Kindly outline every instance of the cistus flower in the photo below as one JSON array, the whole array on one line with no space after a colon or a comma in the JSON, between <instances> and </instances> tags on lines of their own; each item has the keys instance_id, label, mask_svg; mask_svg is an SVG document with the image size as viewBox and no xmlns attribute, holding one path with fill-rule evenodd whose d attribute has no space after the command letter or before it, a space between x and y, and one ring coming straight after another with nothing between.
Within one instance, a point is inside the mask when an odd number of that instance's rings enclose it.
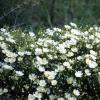
<instances>
[{"instance_id":1,"label":"cistus flower","mask_svg":"<svg viewBox=\"0 0 100 100\"><path fill-rule=\"evenodd\" d=\"M91 74L89 69L85 69L85 74L88 76L92 75Z\"/></svg>"},{"instance_id":2,"label":"cistus flower","mask_svg":"<svg viewBox=\"0 0 100 100\"><path fill-rule=\"evenodd\" d=\"M39 85L43 87L47 85L46 84L45 80L40 80L39 83Z\"/></svg>"},{"instance_id":3,"label":"cistus flower","mask_svg":"<svg viewBox=\"0 0 100 100\"><path fill-rule=\"evenodd\" d=\"M90 64L91 62L91 61L88 57L86 60L86 64Z\"/></svg>"},{"instance_id":4,"label":"cistus flower","mask_svg":"<svg viewBox=\"0 0 100 100\"><path fill-rule=\"evenodd\" d=\"M52 71L45 71L44 73L45 77L47 77L49 79L54 79L56 75L56 72Z\"/></svg>"},{"instance_id":5,"label":"cistus flower","mask_svg":"<svg viewBox=\"0 0 100 100\"><path fill-rule=\"evenodd\" d=\"M62 97L61 97L56 100L66 100Z\"/></svg>"},{"instance_id":6,"label":"cistus flower","mask_svg":"<svg viewBox=\"0 0 100 100\"><path fill-rule=\"evenodd\" d=\"M100 33L97 33L94 35L98 38L100 38Z\"/></svg>"},{"instance_id":7,"label":"cistus flower","mask_svg":"<svg viewBox=\"0 0 100 100\"><path fill-rule=\"evenodd\" d=\"M42 96L42 93L40 93L36 91L33 95L34 95L35 99L38 98L38 100L41 100Z\"/></svg>"},{"instance_id":8,"label":"cistus flower","mask_svg":"<svg viewBox=\"0 0 100 100\"><path fill-rule=\"evenodd\" d=\"M96 68L98 65L95 61L91 61L89 64L89 67L92 68Z\"/></svg>"},{"instance_id":9,"label":"cistus flower","mask_svg":"<svg viewBox=\"0 0 100 100\"><path fill-rule=\"evenodd\" d=\"M3 91L5 93L9 92L8 91L8 89L4 88Z\"/></svg>"},{"instance_id":10,"label":"cistus flower","mask_svg":"<svg viewBox=\"0 0 100 100\"><path fill-rule=\"evenodd\" d=\"M52 79L51 84L55 86L56 84L57 86L57 81L55 80L53 80Z\"/></svg>"},{"instance_id":11,"label":"cistus flower","mask_svg":"<svg viewBox=\"0 0 100 100\"><path fill-rule=\"evenodd\" d=\"M16 75L19 76L23 76L25 74L21 71L15 71Z\"/></svg>"},{"instance_id":12,"label":"cistus flower","mask_svg":"<svg viewBox=\"0 0 100 100\"><path fill-rule=\"evenodd\" d=\"M4 40L4 39L1 35L0 37L0 41Z\"/></svg>"},{"instance_id":13,"label":"cistus flower","mask_svg":"<svg viewBox=\"0 0 100 100\"><path fill-rule=\"evenodd\" d=\"M44 72L45 70L46 69L42 66L39 66L38 70L41 72Z\"/></svg>"},{"instance_id":14,"label":"cistus flower","mask_svg":"<svg viewBox=\"0 0 100 100\"><path fill-rule=\"evenodd\" d=\"M77 28L77 25L76 24L71 22L70 25L76 28Z\"/></svg>"},{"instance_id":15,"label":"cistus flower","mask_svg":"<svg viewBox=\"0 0 100 100\"><path fill-rule=\"evenodd\" d=\"M75 74L76 77L82 77L83 73L80 71L76 71Z\"/></svg>"},{"instance_id":16,"label":"cistus flower","mask_svg":"<svg viewBox=\"0 0 100 100\"><path fill-rule=\"evenodd\" d=\"M35 36L35 33L30 31L29 34L32 38L33 37Z\"/></svg>"},{"instance_id":17,"label":"cistus flower","mask_svg":"<svg viewBox=\"0 0 100 100\"><path fill-rule=\"evenodd\" d=\"M94 50L90 50L90 54L96 56L97 54Z\"/></svg>"},{"instance_id":18,"label":"cistus flower","mask_svg":"<svg viewBox=\"0 0 100 100\"><path fill-rule=\"evenodd\" d=\"M35 55L41 55L43 53L42 50L43 49L37 48L35 50Z\"/></svg>"},{"instance_id":19,"label":"cistus flower","mask_svg":"<svg viewBox=\"0 0 100 100\"><path fill-rule=\"evenodd\" d=\"M74 80L73 77L69 77L71 78L67 78L67 82L68 84L72 84Z\"/></svg>"},{"instance_id":20,"label":"cistus flower","mask_svg":"<svg viewBox=\"0 0 100 100\"><path fill-rule=\"evenodd\" d=\"M36 79L36 75L34 74L29 74L29 79L33 81Z\"/></svg>"},{"instance_id":21,"label":"cistus flower","mask_svg":"<svg viewBox=\"0 0 100 100\"><path fill-rule=\"evenodd\" d=\"M5 64L1 67L5 69L12 70L13 68L13 67L6 64Z\"/></svg>"},{"instance_id":22,"label":"cistus flower","mask_svg":"<svg viewBox=\"0 0 100 100\"><path fill-rule=\"evenodd\" d=\"M54 31L50 29L46 29L46 34L52 36L54 33Z\"/></svg>"},{"instance_id":23,"label":"cistus flower","mask_svg":"<svg viewBox=\"0 0 100 100\"><path fill-rule=\"evenodd\" d=\"M33 94L29 94L28 96L28 100L35 100L35 98Z\"/></svg>"},{"instance_id":24,"label":"cistus flower","mask_svg":"<svg viewBox=\"0 0 100 100\"><path fill-rule=\"evenodd\" d=\"M73 91L74 95L79 96L80 94L79 90L74 89Z\"/></svg>"}]
</instances>

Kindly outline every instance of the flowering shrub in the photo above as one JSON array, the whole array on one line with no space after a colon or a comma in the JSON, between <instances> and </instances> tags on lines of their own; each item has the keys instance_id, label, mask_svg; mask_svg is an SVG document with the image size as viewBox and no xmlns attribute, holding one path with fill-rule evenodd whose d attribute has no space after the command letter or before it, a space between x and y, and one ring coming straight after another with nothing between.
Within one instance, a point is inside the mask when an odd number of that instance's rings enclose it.
<instances>
[{"instance_id":1,"label":"flowering shrub","mask_svg":"<svg viewBox=\"0 0 100 100\"><path fill-rule=\"evenodd\" d=\"M5 28L0 29L0 95L5 96L17 98L19 100L20 100L25 97L29 100L84 100L99 100L99 94L100 72L100 54L100 27L96 27L96 26L88 28L87 28L83 30L77 27L77 25L73 23L70 24L72 25L65 25L63 29L58 28L48 29L44 30L46 31L41 31L36 34L32 32L26 33L23 32L19 30L13 30L9 31L8 29L3 29Z\"/></svg>"}]
</instances>

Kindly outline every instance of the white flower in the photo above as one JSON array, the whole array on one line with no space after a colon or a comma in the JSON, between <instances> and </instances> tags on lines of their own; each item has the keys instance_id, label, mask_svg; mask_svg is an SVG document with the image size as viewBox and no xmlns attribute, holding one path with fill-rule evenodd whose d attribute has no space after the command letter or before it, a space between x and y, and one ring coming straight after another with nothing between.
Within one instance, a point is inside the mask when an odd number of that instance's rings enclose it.
<instances>
[{"instance_id":1,"label":"white flower","mask_svg":"<svg viewBox=\"0 0 100 100\"><path fill-rule=\"evenodd\" d=\"M51 94L50 96L49 94L49 100L55 100L56 96L55 98L55 95Z\"/></svg>"},{"instance_id":2,"label":"white flower","mask_svg":"<svg viewBox=\"0 0 100 100\"><path fill-rule=\"evenodd\" d=\"M12 58L16 58L18 55L6 49L5 49L1 51L5 54L6 54L7 57Z\"/></svg>"},{"instance_id":3,"label":"white flower","mask_svg":"<svg viewBox=\"0 0 100 100\"><path fill-rule=\"evenodd\" d=\"M16 60L16 58L8 58L8 57L4 59L5 62L14 63Z\"/></svg>"},{"instance_id":4,"label":"white flower","mask_svg":"<svg viewBox=\"0 0 100 100\"><path fill-rule=\"evenodd\" d=\"M38 70L41 72L44 72L45 70L46 69L42 66L39 66Z\"/></svg>"},{"instance_id":5,"label":"white flower","mask_svg":"<svg viewBox=\"0 0 100 100\"><path fill-rule=\"evenodd\" d=\"M3 92L6 93L8 92L8 89L4 88Z\"/></svg>"},{"instance_id":6,"label":"white flower","mask_svg":"<svg viewBox=\"0 0 100 100\"><path fill-rule=\"evenodd\" d=\"M49 52L49 49L48 48L43 48L43 52L47 52L45 53Z\"/></svg>"},{"instance_id":7,"label":"white flower","mask_svg":"<svg viewBox=\"0 0 100 100\"><path fill-rule=\"evenodd\" d=\"M71 57L75 54L72 52L68 52L67 56L70 57Z\"/></svg>"},{"instance_id":8,"label":"white flower","mask_svg":"<svg viewBox=\"0 0 100 100\"><path fill-rule=\"evenodd\" d=\"M70 49L74 52L77 52L79 50L75 47L74 47Z\"/></svg>"},{"instance_id":9,"label":"white flower","mask_svg":"<svg viewBox=\"0 0 100 100\"><path fill-rule=\"evenodd\" d=\"M5 39L1 36L0 35L0 40L4 40Z\"/></svg>"},{"instance_id":10,"label":"white flower","mask_svg":"<svg viewBox=\"0 0 100 100\"><path fill-rule=\"evenodd\" d=\"M23 56L24 56L25 52L20 52L19 50L18 55Z\"/></svg>"},{"instance_id":11,"label":"white flower","mask_svg":"<svg viewBox=\"0 0 100 100\"><path fill-rule=\"evenodd\" d=\"M100 38L100 33L95 32L97 33L94 35L98 38Z\"/></svg>"},{"instance_id":12,"label":"white flower","mask_svg":"<svg viewBox=\"0 0 100 100\"><path fill-rule=\"evenodd\" d=\"M43 64L44 65L48 63L47 59L45 58L43 58L43 59L38 56L36 57L37 63L37 64L42 65Z\"/></svg>"},{"instance_id":13,"label":"white flower","mask_svg":"<svg viewBox=\"0 0 100 100\"><path fill-rule=\"evenodd\" d=\"M53 28L54 32L55 31L61 32L61 29L59 28Z\"/></svg>"},{"instance_id":14,"label":"white flower","mask_svg":"<svg viewBox=\"0 0 100 100\"><path fill-rule=\"evenodd\" d=\"M66 68L64 66L60 65L58 67L57 65L58 71L62 71Z\"/></svg>"},{"instance_id":15,"label":"white flower","mask_svg":"<svg viewBox=\"0 0 100 100\"><path fill-rule=\"evenodd\" d=\"M88 76L92 75L91 74L89 69L85 69L85 74Z\"/></svg>"},{"instance_id":16,"label":"white flower","mask_svg":"<svg viewBox=\"0 0 100 100\"><path fill-rule=\"evenodd\" d=\"M96 44L100 43L100 40L96 38L95 41Z\"/></svg>"},{"instance_id":17,"label":"white flower","mask_svg":"<svg viewBox=\"0 0 100 100\"><path fill-rule=\"evenodd\" d=\"M52 30L48 28L47 30L46 28L46 34L50 35L51 37L54 33L54 30Z\"/></svg>"},{"instance_id":18,"label":"white flower","mask_svg":"<svg viewBox=\"0 0 100 100\"><path fill-rule=\"evenodd\" d=\"M66 100L62 97L61 97L59 98L57 99L59 100Z\"/></svg>"},{"instance_id":19,"label":"white flower","mask_svg":"<svg viewBox=\"0 0 100 100\"><path fill-rule=\"evenodd\" d=\"M36 56L36 60L40 63L42 62L42 58L41 58L38 56Z\"/></svg>"},{"instance_id":20,"label":"white flower","mask_svg":"<svg viewBox=\"0 0 100 100\"><path fill-rule=\"evenodd\" d=\"M46 85L46 84L45 80L40 80L39 83L40 86L45 87Z\"/></svg>"},{"instance_id":21,"label":"white flower","mask_svg":"<svg viewBox=\"0 0 100 100\"><path fill-rule=\"evenodd\" d=\"M59 44L59 46L57 46L57 49L61 52L59 53L65 54L66 52L65 45L63 44Z\"/></svg>"},{"instance_id":22,"label":"white flower","mask_svg":"<svg viewBox=\"0 0 100 100\"><path fill-rule=\"evenodd\" d=\"M91 62L92 61L88 58L86 58L86 64L90 64Z\"/></svg>"},{"instance_id":23,"label":"white flower","mask_svg":"<svg viewBox=\"0 0 100 100\"><path fill-rule=\"evenodd\" d=\"M4 36L5 35L9 37L10 37L10 32L4 32Z\"/></svg>"},{"instance_id":24,"label":"white flower","mask_svg":"<svg viewBox=\"0 0 100 100\"><path fill-rule=\"evenodd\" d=\"M78 26L76 24L71 22L70 25L76 28Z\"/></svg>"},{"instance_id":25,"label":"white flower","mask_svg":"<svg viewBox=\"0 0 100 100\"><path fill-rule=\"evenodd\" d=\"M13 90L16 88L13 86L10 88Z\"/></svg>"},{"instance_id":26,"label":"white flower","mask_svg":"<svg viewBox=\"0 0 100 100\"><path fill-rule=\"evenodd\" d=\"M30 47L33 48L36 46L33 44L31 44Z\"/></svg>"},{"instance_id":27,"label":"white flower","mask_svg":"<svg viewBox=\"0 0 100 100\"><path fill-rule=\"evenodd\" d=\"M18 61L22 61L24 59L22 57L18 57Z\"/></svg>"},{"instance_id":28,"label":"white flower","mask_svg":"<svg viewBox=\"0 0 100 100\"><path fill-rule=\"evenodd\" d=\"M91 63L89 63L89 67L92 68L94 68L98 66L98 65L95 61L91 61Z\"/></svg>"},{"instance_id":29,"label":"white flower","mask_svg":"<svg viewBox=\"0 0 100 100\"><path fill-rule=\"evenodd\" d=\"M11 38L6 38L6 41L13 43L15 43L15 40Z\"/></svg>"},{"instance_id":30,"label":"white flower","mask_svg":"<svg viewBox=\"0 0 100 100\"><path fill-rule=\"evenodd\" d=\"M4 64L2 67L2 68L12 70L13 68L14 67Z\"/></svg>"},{"instance_id":31,"label":"white flower","mask_svg":"<svg viewBox=\"0 0 100 100\"><path fill-rule=\"evenodd\" d=\"M98 64L94 61L90 60L89 58L86 59L86 63L90 68L94 68L98 66ZM96 58L93 56L90 57L95 60Z\"/></svg>"},{"instance_id":32,"label":"white flower","mask_svg":"<svg viewBox=\"0 0 100 100\"><path fill-rule=\"evenodd\" d=\"M21 37L25 37L25 33L22 32Z\"/></svg>"},{"instance_id":33,"label":"white flower","mask_svg":"<svg viewBox=\"0 0 100 100\"><path fill-rule=\"evenodd\" d=\"M28 100L35 100L35 98L33 94L29 94L28 96Z\"/></svg>"},{"instance_id":34,"label":"white flower","mask_svg":"<svg viewBox=\"0 0 100 100\"><path fill-rule=\"evenodd\" d=\"M25 51L26 56L27 55L31 55L31 52L27 51Z\"/></svg>"},{"instance_id":35,"label":"white flower","mask_svg":"<svg viewBox=\"0 0 100 100\"><path fill-rule=\"evenodd\" d=\"M21 71L15 71L17 76L23 76L25 74Z\"/></svg>"},{"instance_id":36,"label":"white flower","mask_svg":"<svg viewBox=\"0 0 100 100\"><path fill-rule=\"evenodd\" d=\"M95 51L91 50L90 49L90 54L93 55L97 55L97 53Z\"/></svg>"},{"instance_id":37,"label":"white flower","mask_svg":"<svg viewBox=\"0 0 100 100\"><path fill-rule=\"evenodd\" d=\"M64 62L63 65L69 69L72 69L72 67L69 62Z\"/></svg>"},{"instance_id":38,"label":"white flower","mask_svg":"<svg viewBox=\"0 0 100 100\"><path fill-rule=\"evenodd\" d=\"M86 47L90 49L92 48L92 45L90 44L86 44Z\"/></svg>"},{"instance_id":39,"label":"white flower","mask_svg":"<svg viewBox=\"0 0 100 100\"><path fill-rule=\"evenodd\" d=\"M7 47L5 43L1 43L0 41L0 47L5 50L7 49Z\"/></svg>"},{"instance_id":40,"label":"white flower","mask_svg":"<svg viewBox=\"0 0 100 100\"><path fill-rule=\"evenodd\" d=\"M49 59L53 59L53 56L49 54L47 55Z\"/></svg>"},{"instance_id":41,"label":"white flower","mask_svg":"<svg viewBox=\"0 0 100 100\"><path fill-rule=\"evenodd\" d=\"M67 82L68 84L72 84L74 80L73 77L69 77L71 78L67 78Z\"/></svg>"},{"instance_id":42,"label":"white flower","mask_svg":"<svg viewBox=\"0 0 100 100\"><path fill-rule=\"evenodd\" d=\"M36 92L35 92L35 94L33 94L35 98L38 98L38 100L41 100L42 96L42 93ZM33 100L35 100L34 98Z\"/></svg>"},{"instance_id":43,"label":"white flower","mask_svg":"<svg viewBox=\"0 0 100 100\"><path fill-rule=\"evenodd\" d=\"M4 32L8 31L6 29L2 28L1 27L0 31Z\"/></svg>"},{"instance_id":44,"label":"white flower","mask_svg":"<svg viewBox=\"0 0 100 100\"><path fill-rule=\"evenodd\" d=\"M56 85L57 83L57 81L56 80L52 80L51 83L52 85Z\"/></svg>"},{"instance_id":45,"label":"white flower","mask_svg":"<svg viewBox=\"0 0 100 100\"><path fill-rule=\"evenodd\" d=\"M32 37L36 36L35 35L35 33L33 32L29 32L29 35Z\"/></svg>"},{"instance_id":46,"label":"white flower","mask_svg":"<svg viewBox=\"0 0 100 100\"><path fill-rule=\"evenodd\" d=\"M36 79L36 75L34 74L29 74L29 79L33 81Z\"/></svg>"},{"instance_id":47,"label":"white flower","mask_svg":"<svg viewBox=\"0 0 100 100\"><path fill-rule=\"evenodd\" d=\"M96 59L96 55L90 55L90 57L93 58L91 59L95 61Z\"/></svg>"},{"instance_id":48,"label":"white flower","mask_svg":"<svg viewBox=\"0 0 100 100\"><path fill-rule=\"evenodd\" d=\"M86 36L89 34L88 31L85 31L84 34Z\"/></svg>"},{"instance_id":49,"label":"white flower","mask_svg":"<svg viewBox=\"0 0 100 100\"><path fill-rule=\"evenodd\" d=\"M68 44L72 45L76 45L77 41L75 38L71 38L68 42Z\"/></svg>"},{"instance_id":50,"label":"white flower","mask_svg":"<svg viewBox=\"0 0 100 100\"><path fill-rule=\"evenodd\" d=\"M52 71L45 71L44 74L48 79L54 79L56 74L56 72Z\"/></svg>"},{"instance_id":51,"label":"white flower","mask_svg":"<svg viewBox=\"0 0 100 100\"><path fill-rule=\"evenodd\" d=\"M66 29L70 29L72 28L68 25L64 25L64 26Z\"/></svg>"},{"instance_id":52,"label":"white flower","mask_svg":"<svg viewBox=\"0 0 100 100\"><path fill-rule=\"evenodd\" d=\"M36 48L35 51L35 55L41 55L42 53L42 49L38 48Z\"/></svg>"},{"instance_id":53,"label":"white flower","mask_svg":"<svg viewBox=\"0 0 100 100\"><path fill-rule=\"evenodd\" d=\"M3 91L1 87L0 89L0 95L4 94L3 93Z\"/></svg>"},{"instance_id":54,"label":"white flower","mask_svg":"<svg viewBox=\"0 0 100 100\"><path fill-rule=\"evenodd\" d=\"M68 98L72 97L71 96L69 93L65 93L65 98L69 100Z\"/></svg>"},{"instance_id":55,"label":"white flower","mask_svg":"<svg viewBox=\"0 0 100 100\"><path fill-rule=\"evenodd\" d=\"M65 96L66 100L77 100L76 97L72 96L70 95L72 94L66 93L65 92Z\"/></svg>"},{"instance_id":56,"label":"white flower","mask_svg":"<svg viewBox=\"0 0 100 100\"><path fill-rule=\"evenodd\" d=\"M79 96L80 94L79 90L74 89L73 92L75 96Z\"/></svg>"},{"instance_id":57,"label":"white flower","mask_svg":"<svg viewBox=\"0 0 100 100\"><path fill-rule=\"evenodd\" d=\"M94 35L90 35L89 38L90 39L94 39Z\"/></svg>"},{"instance_id":58,"label":"white flower","mask_svg":"<svg viewBox=\"0 0 100 100\"><path fill-rule=\"evenodd\" d=\"M40 86L38 88L37 86L37 91L40 92L46 92L48 90L44 87Z\"/></svg>"},{"instance_id":59,"label":"white flower","mask_svg":"<svg viewBox=\"0 0 100 100\"><path fill-rule=\"evenodd\" d=\"M75 34L76 35L82 35L80 31L75 29L71 29L71 33Z\"/></svg>"},{"instance_id":60,"label":"white flower","mask_svg":"<svg viewBox=\"0 0 100 100\"><path fill-rule=\"evenodd\" d=\"M83 73L80 71L76 71L75 74L76 77L82 77Z\"/></svg>"},{"instance_id":61,"label":"white flower","mask_svg":"<svg viewBox=\"0 0 100 100\"><path fill-rule=\"evenodd\" d=\"M78 56L77 58L78 60L82 60L82 56Z\"/></svg>"},{"instance_id":62,"label":"white flower","mask_svg":"<svg viewBox=\"0 0 100 100\"><path fill-rule=\"evenodd\" d=\"M27 84L28 85L24 85L24 88L28 90L29 89L29 85Z\"/></svg>"}]
</instances>

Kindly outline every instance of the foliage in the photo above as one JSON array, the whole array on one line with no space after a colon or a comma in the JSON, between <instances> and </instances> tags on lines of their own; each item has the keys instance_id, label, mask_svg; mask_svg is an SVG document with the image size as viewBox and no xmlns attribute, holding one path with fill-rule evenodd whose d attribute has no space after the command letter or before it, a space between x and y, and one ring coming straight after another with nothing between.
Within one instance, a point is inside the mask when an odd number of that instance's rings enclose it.
<instances>
[{"instance_id":1,"label":"foliage","mask_svg":"<svg viewBox=\"0 0 100 100\"><path fill-rule=\"evenodd\" d=\"M71 22L74 22L82 26L83 25L91 25L95 24L99 25L100 23L100 12L99 14L100 8L100 0L65 0L49 0L49 2L46 0L0 0L0 27L2 27L5 25L13 27L31 27L35 29L36 29L39 27L44 27L61 26L65 24L67 24Z\"/></svg>"}]
</instances>

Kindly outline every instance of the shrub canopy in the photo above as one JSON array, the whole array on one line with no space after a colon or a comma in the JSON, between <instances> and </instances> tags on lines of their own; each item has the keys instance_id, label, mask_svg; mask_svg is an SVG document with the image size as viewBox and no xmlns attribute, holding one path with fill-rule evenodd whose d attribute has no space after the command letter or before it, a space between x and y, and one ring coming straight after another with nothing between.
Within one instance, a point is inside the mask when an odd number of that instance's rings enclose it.
<instances>
[{"instance_id":1,"label":"shrub canopy","mask_svg":"<svg viewBox=\"0 0 100 100\"><path fill-rule=\"evenodd\" d=\"M62 29L58 28L53 28L51 29L49 28L45 30L41 30L36 34L33 32L26 32L26 33L20 30L12 30L1 28L0 31L0 95L2 96L6 96L14 98L22 99L22 98L26 97L30 100L37 100L35 99L42 100L46 99L49 100L84 100L82 99L91 100L95 100L93 99L99 100L99 94L100 72L100 27L94 26L89 28L87 27L83 29L79 28L76 24L72 23L69 25L65 25Z\"/></svg>"}]
</instances>

